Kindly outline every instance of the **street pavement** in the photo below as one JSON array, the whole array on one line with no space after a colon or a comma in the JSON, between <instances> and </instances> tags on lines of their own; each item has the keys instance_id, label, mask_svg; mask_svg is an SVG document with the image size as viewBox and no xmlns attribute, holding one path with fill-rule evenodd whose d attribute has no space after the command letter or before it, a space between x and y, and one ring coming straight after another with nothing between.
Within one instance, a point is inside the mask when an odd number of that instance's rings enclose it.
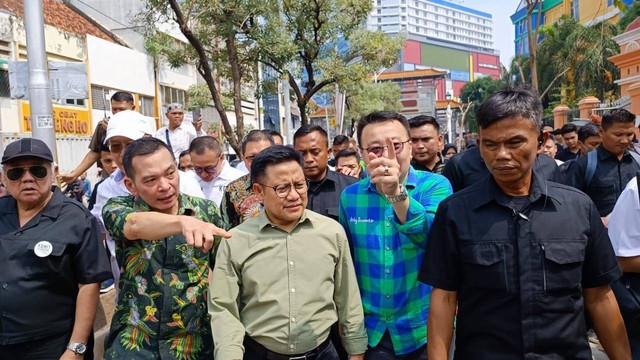
<instances>
[{"instance_id":1,"label":"street pavement","mask_svg":"<svg viewBox=\"0 0 640 360\"><path fill-rule=\"evenodd\" d=\"M100 295L100 301L94 325L94 336L95 340L94 355L94 360L103 360L104 340L108 332L111 321L114 311L116 290L115 289ZM593 354L593 359L596 360L610 360L609 359L602 349L595 335L589 337L589 339ZM453 352L453 347L449 357L452 358Z\"/></svg>"},{"instance_id":2,"label":"street pavement","mask_svg":"<svg viewBox=\"0 0 640 360\"><path fill-rule=\"evenodd\" d=\"M94 336L95 340L94 351L94 360L103 360L104 344L104 340L108 332L112 317L114 312L116 291L114 289L106 293L100 295L100 300L94 324Z\"/></svg>"}]
</instances>

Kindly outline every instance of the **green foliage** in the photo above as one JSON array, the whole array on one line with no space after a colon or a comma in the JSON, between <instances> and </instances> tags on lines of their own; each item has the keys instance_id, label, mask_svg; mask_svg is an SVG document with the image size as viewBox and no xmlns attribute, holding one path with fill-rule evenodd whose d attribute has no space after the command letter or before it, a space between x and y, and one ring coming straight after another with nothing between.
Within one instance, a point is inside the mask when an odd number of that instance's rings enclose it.
<instances>
[{"instance_id":1,"label":"green foliage","mask_svg":"<svg viewBox=\"0 0 640 360\"><path fill-rule=\"evenodd\" d=\"M640 14L640 2L636 1L630 6L625 9L618 24L619 33L623 33L626 29Z\"/></svg>"},{"instance_id":2,"label":"green foliage","mask_svg":"<svg viewBox=\"0 0 640 360\"><path fill-rule=\"evenodd\" d=\"M593 95L601 99L607 98L617 94L618 88L612 81L618 78L618 69L611 63L607 59L619 52L619 47L611 38L617 34L617 29L614 25L604 22L588 27L582 25L570 17L565 16L555 22L549 30L545 32L545 39L539 44L537 62L539 71L540 93L549 88L543 99L544 104L548 106L558 100L569 105L575 104L581 98L588 95Z\"/></svg>"},{"instance_id":3,"label":"green foliage","mask_svg":"<svg viewBox=\"0 0 640 360\"><path fill-rule=\"evenodd\" d=\"M474 110L478 108L482 102L484 102L491 95L505 85L503 81L499 80L495 80L490 77L483 77L475 81L465 84L461 90L460 100L464 103L470 104L473 108L466 116L464 120L467 128L471 132L477 132L477 126L475 112Z\"/></svg>"},{"instance_id":4,"label":"green foliage","mask_svg":"<svg viewBox=\"0 0 640 360\"><path fill-rule=\"evenodd\" d=\"M260 50L260 61L280 73L290 75L292 79L290 83L301 111L303 124L307 122L306 115L306 107L312 96L326 86L335 83L344 88L363 80L376 70L389 67L397 62L399 53L405 41L402 37L392 37L380 31L369 31L364 29L365 20L373 8L370 0L266 0L264 5L270 9L249 33Z\"/></svg>"},{"instance_id":5,"label":"green foliage","mask_svg":"<svg viewBox=\"0 0 640 360\"><path fill-rule=\"evenodd\" d=\"M372 82L361 82L361 83L351 85L346 91L347 95L347 106L345 118L355 120L359 119L368 114L375 111L393 111L398 112L402 109L402 105L400 101L401 94L399 85L391 82L374 83Z\"/></svg>"}]
</instances>

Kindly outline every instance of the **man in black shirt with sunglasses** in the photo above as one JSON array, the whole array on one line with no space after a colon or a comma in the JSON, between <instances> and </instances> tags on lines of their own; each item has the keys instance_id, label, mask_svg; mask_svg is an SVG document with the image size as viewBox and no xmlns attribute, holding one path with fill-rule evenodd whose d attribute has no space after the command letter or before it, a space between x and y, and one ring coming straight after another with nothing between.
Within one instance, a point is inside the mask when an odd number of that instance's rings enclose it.
<instances>
[{"instance_id":1,"label":"man in black shirt with sunglasses","mask_svg":"<svg viewBox=\"0 0 640 360\"><path fill-rule=\"evenodd\" d=\"M54 158L48 147L40 140L27 138L19 140L7 146L2 158L3 172L2 180L10 196L0 198L0 359L76 359L82 357L92 360L92 328L99 299L99 283L112 277L108 260L99 239L96 220L81 204L64 196L60 190L51 186L54 176L52 163Z\"/></svg>"}]
</instances>

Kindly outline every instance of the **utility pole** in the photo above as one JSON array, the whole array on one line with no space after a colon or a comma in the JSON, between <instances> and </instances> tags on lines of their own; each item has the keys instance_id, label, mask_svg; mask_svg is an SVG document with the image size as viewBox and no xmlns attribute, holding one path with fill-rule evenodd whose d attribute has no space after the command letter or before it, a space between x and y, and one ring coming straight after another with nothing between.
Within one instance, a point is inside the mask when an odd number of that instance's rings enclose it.
<instances>
[{"instance_id":1,"label":"utility pole","mask_svg":"<svg viewBox=\"0 0 640 360\"><path fill-rule=\"evenodd\" d=\"M52 113L52 109L51 90L48 73L48 68L45 45L44 30L43 5L43 1L24 0L24 23L26 34L29 74L29 79L28 84L32 137L42 140L50 149L54 156L54 161L57 161L54 124Z\"/></svg>"}]
</instances>

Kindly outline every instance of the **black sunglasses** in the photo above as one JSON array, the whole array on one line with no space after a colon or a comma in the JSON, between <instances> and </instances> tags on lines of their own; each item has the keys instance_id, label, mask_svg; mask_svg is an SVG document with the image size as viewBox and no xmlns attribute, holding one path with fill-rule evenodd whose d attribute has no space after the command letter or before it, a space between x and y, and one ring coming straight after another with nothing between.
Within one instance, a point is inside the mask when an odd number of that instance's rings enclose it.
<instances>
[{"instance_id":1,"label":"black sunglasses","mask_svg":"<svg viewBox=\"0 0 640 360\"><path fill-rule=\"evenodd\" d=\"M14 181L20 180L23 176L27 169L34 177L38 179L42 179L46 177L48 173L47 168L41 165L33 165L35 166L20 167L16 167L6 170L6 175L9 180Z\"/></svg>"}]
</instances>

